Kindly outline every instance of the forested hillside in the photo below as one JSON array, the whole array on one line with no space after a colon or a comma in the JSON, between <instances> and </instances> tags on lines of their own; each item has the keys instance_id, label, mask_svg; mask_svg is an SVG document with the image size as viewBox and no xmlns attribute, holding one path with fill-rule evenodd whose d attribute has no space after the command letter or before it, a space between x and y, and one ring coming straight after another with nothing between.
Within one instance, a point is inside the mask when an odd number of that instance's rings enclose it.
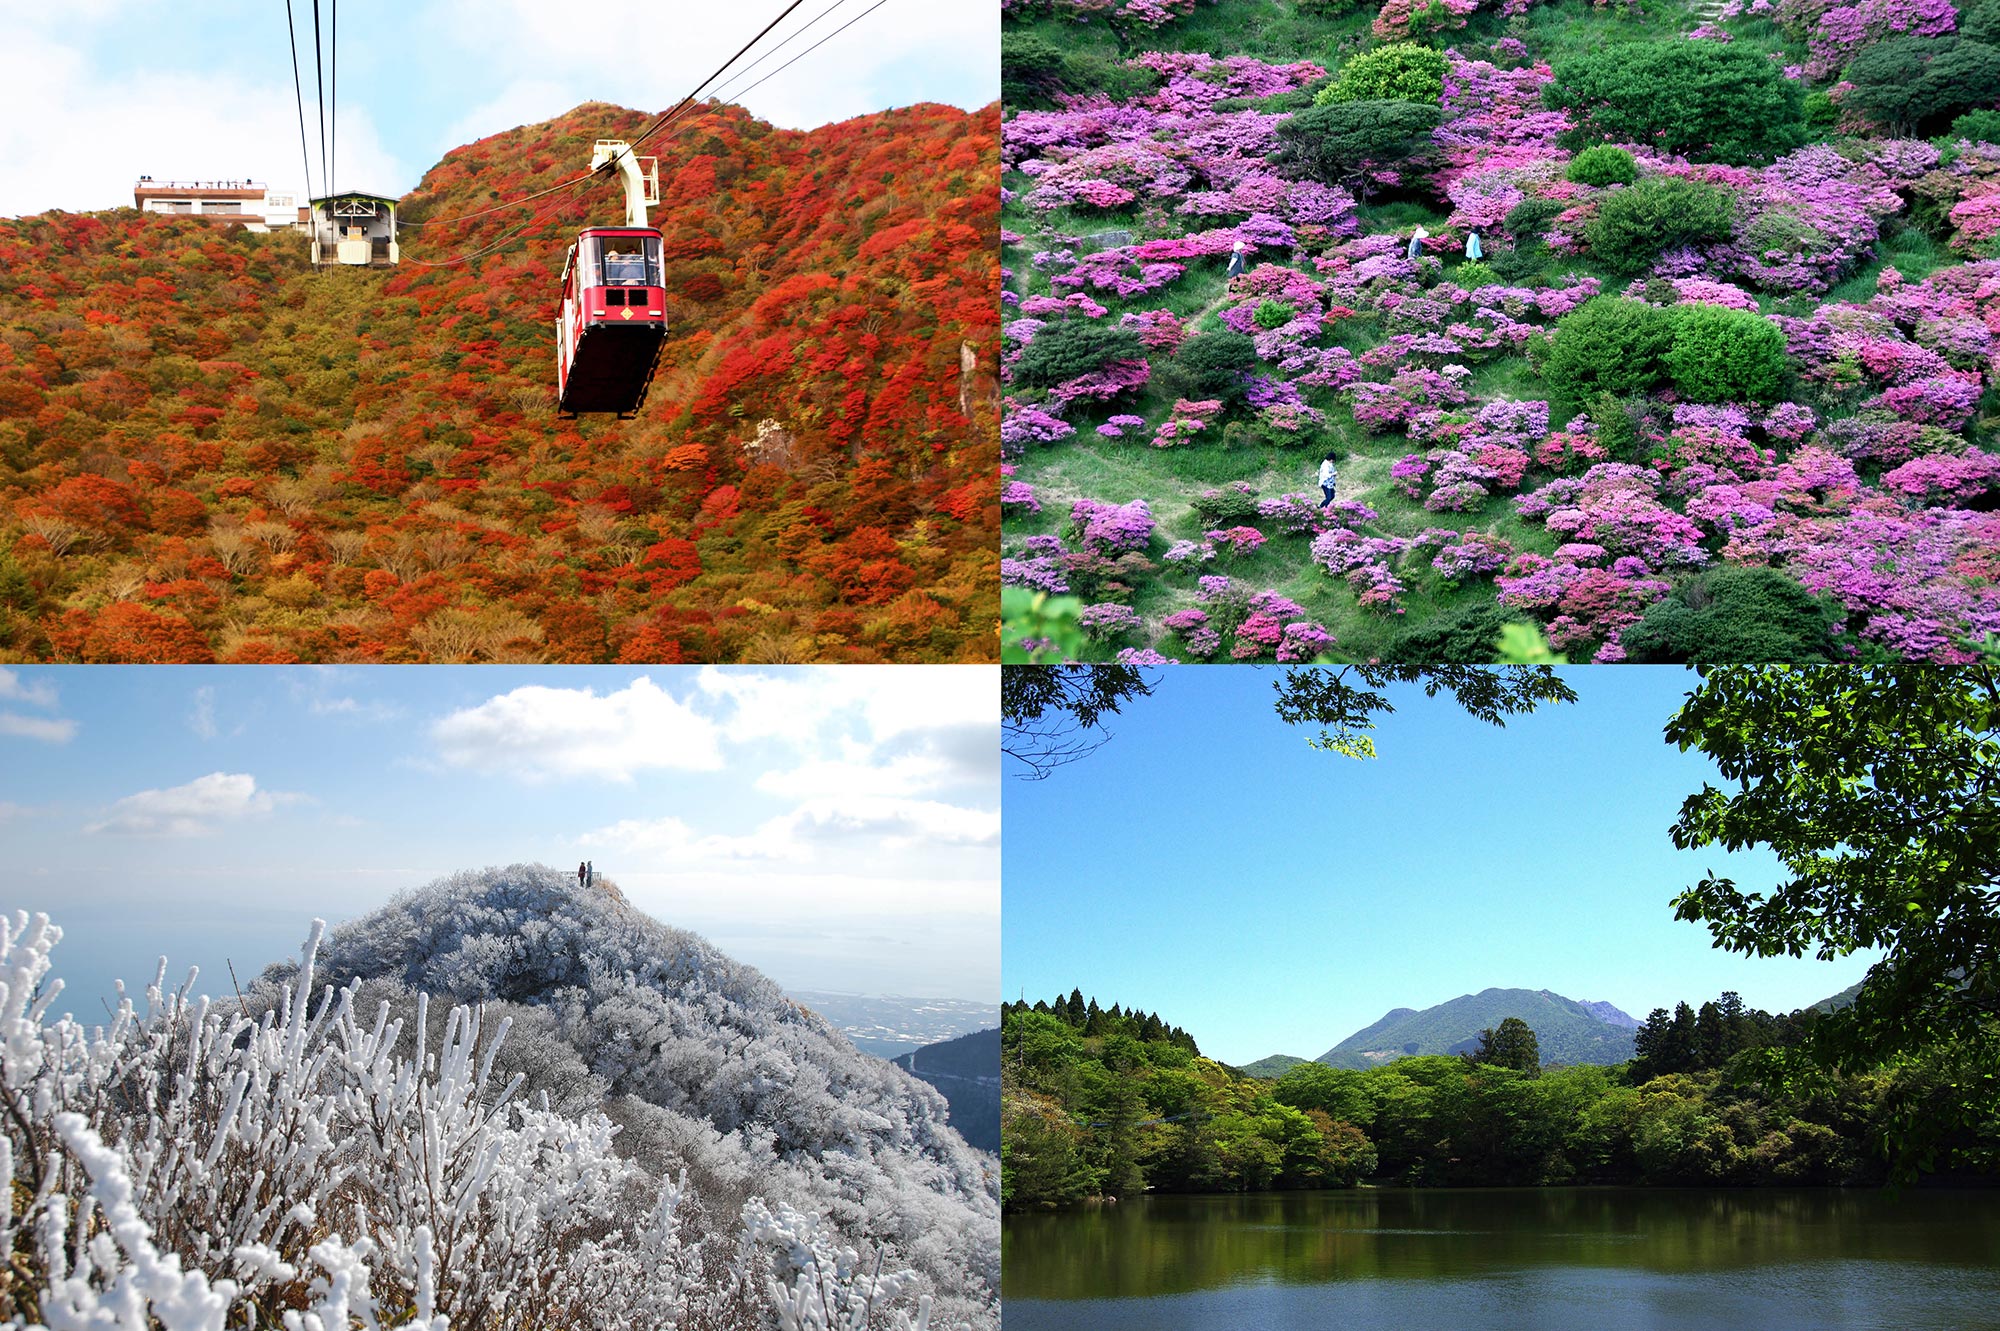
<instances>
[{"instance_id":1,"label":"forested hillside","mask_svg":"<svg viewBox=\"0 0 2000 1331\"><path fill-rule=\"evenodd\" d=\"M129 210L0 220L0 658L82 661L980 660L994 657L997 113L918 105L803 132L774 129L734 107L713 107L641 149L659 155L670 335L648 403L635 421L555 419L553 317L563 256L578 227L622 218L621 195L600 181L524 209L454 220L580 173L597 138L637 135L649 116L592 103L451 152L403 203L399 269L310 271L304 237L255 235Z\"/></svg>"},{"instance_id":2,"label":"forested hillside","mask_svg":"<svg viewBox=\"0 0 2000 1331\"><path fill-rule=\"evenodd\" d=\"M1732 993L1713 1001L1653 1012L1634 1034L1639 1057L1617 1066L1542 1067L1531 1032L1515 1019L1464 1055L1420 1054L1361 1069L1297 1062L1274 1078L1253 1077L1200 1056L1184 1032L1146 1034L1132 1020L1075 1021L1067 1003L1009 1004L1003 1010L1003 1199L1009 1207L1074 1202L1093 1195L1341 1187L1365 1179L1428 1186L1600 1183L1706 1185L1875 1183L1897 1172L2000 1176L1992 1111L1927 1132L1921 1158L1910 1158L1911 1125L1959 1088L1991 1076L1974 1042L1950 1043L1865 1068L1840 1071L1813 1051L1814 1009L1781 1017L1749 1009ZM1510 1023L1528 1038L1509 1039Z\"/></svg>"},{"instance_id":3,"label":"forested hillside","mask_svg":"<svg viewBox=\"0 0 2000 1331\"><path fill-rule=\"evenodd\" d=\"M1640 4L1619 0L1010 0L1006 2L1004 560L1022 659L1494 661L1558 652L1575 661L1973 660L2000 629L1992 553L2000 541L2000 398L1993 385L2000 270L2000 0L1711 0Z\"/></svg>"}]
</instances>

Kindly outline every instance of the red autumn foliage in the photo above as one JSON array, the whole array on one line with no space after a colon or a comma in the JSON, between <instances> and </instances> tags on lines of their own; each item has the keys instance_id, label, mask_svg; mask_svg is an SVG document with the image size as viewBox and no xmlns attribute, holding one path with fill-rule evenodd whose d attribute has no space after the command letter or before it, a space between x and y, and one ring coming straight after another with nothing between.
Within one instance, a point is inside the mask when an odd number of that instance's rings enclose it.
<instances>
[{"instance_id":1,"label":"red autumn foliage","mask_svg":"<svg viewBox=\"0 0 2000 1331\"><path fill-rule=\"evenodd\" d=\"M651 116L595 103L451 152L402 203L404 265L392 271L309 272L302 241L132 211L0 219L0 660L991 660L995 603L998 313L998 113L918 105L803 132L774 129L734 107L710 107L643 149L660 155L670 334L646 409L633 421L554 419L551 320L563 253L577 226L616 218L616 191L588 185L491 255L430 267L501 240L523 216L452 219L574 175L596 138L634 135ZM981 367L962 377L962 345Z\"/></svg>"}]
</instances>

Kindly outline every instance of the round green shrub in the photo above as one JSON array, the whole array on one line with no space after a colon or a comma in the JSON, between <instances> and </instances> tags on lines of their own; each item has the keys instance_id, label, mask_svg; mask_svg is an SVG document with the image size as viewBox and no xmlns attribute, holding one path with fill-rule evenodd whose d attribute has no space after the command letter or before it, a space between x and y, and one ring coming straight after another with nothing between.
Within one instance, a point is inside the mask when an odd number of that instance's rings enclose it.
<instances>
[{"instance_id":1,"label":"round green shrub","mask_svg":"<svg viewBox=\"0 0 2000 1331\"><path fill-rule=\"evenodd\" d=\"M1692 401L1709 403L1751 400L1763 403L1775 402L1782 394L1789 372L1784 333L1773 323L1756 312L1696 303L1679 305L1669 311L1673 337L1662 361L1677 391Z\"/></svg>"},{"instance_id":2,"label":"round green shrub","mask_svg":"<svg viewBox=\"0 0 2000 1331\"><path fill-rule=\"evenodd\" d=\"M1843 109L1858 112L1893 136L1911 136L1918 132L1937 132L1962 110L1989 108L2000 99L2000 51L1983 43L1948 35L1936 37L1903 37L1882 41L1863 49L1848 66L1844 80L1849 86L1842 103Z\"/></svg>"},{"instance_id":3,"label":"round green shrub","mask_svg":"<svg viewBox=\"0 0 2000 1331\"><path fill-rule=\"evenodd\" d=\"M1954 141L1965 140L2000 145L2000 110L1980 110L1966 113L1957 117L1952 123L1947 137ZM2000 12L2000 6L1995 6L1996 12Z\"/></svg>"},{"instance_id":4,"label":"round green shrub","mask_svg":"<svg viewBox=\"0 0 2000 1331\"><path fill-rule=\"evenodd\" d=\"M1411 665L1483 664L1495 661L1501 631L1508 622L1532 622L1489 598L1469 602L1408 627L1393 637L1383 659Z\"/></svg>"},{"instance_id":5,"label":"round green shrub","mask_svg":"<svg viewBox=\"0 0 2000 1331\"><path fill-rule=\"evenodd\" d=\"M1316 104L1387 100L1436 105L1441 95L1448 60L1442 51L1412 43L1395 43L1356 56L1341 68L1335 81L1315 96Z\"/></svg>"},{"instance_id":6,"label":"round green shrub","mask_svg":"<svg viewBox=\"0 0 2000 1331\"><path fill-rule=\"evenodd\" d=\"M1258 364L1254 340L1249 336L1228 329L1195 334L1182 343L1173 360L1173 371L1192 397L1230 402L1240 398L1246 389L1242 376Z\"/></svg>"},{"instance_id":7,"label":"round green shrub","mask_svg":"<svg viewBox=\"0 0 2000 1331\"><path fill-rule=\"evenodd\" d=\"M1452 269L1447 275L1448 280L1468 291L1476 291L1483 287L1499 284L1501 280L1492 267L1481 261L1468 261Z\"/></svg>"},{"instance_id":8,"label":"round green shrub","mask_svg":"<svg viewBox=\"0 0 2000 1331\"><path fill-rule=\"evenodd\" d=\"M1596 187L1618 184L1631 185L1637 178L1636 162L1630 151L1611 145L1598 145L1579 152L1572 160L1566 172L1566 178L1570 181Z\"/></svg>"},{"instance_id":9,"label":"round green shrub","mask_svg":"<svg viewBox=\"0 0 2000 1331\"><path fill-rule=\"evenodd\" d=\"M1258 501L1255 493L1235 485L1226 485L1197 493L1190 501L1190 508L1197 520L1206 528L1254 524L1259 520Z\"/></svg>"},{"instance_id":10,"label":"round green shrub","mask_svg":"<svg viewBox=\"0 0 2000 1331\"><path fill-rule=\"evenodd\" d=\"M1267 330L1279 328L1292 321L1296 316L1296 312L1292 306L1276 299L1266 299L1259 304L1253 315L1253 322L1259 327Z\"/></svg>"},{"instance_id":11,"label":"round green shrub","mask_svg":"<svg viewBox=\"0 0 2000 1331\"><path fill-rule=\"evenodd\" d=\"M1013 371L1015 381L1031 387L1048 387L1098 370L1117 360L1144 360L1145 352L1136 332L1126 327L1082 320L1076 320L1041 329L1024 350Z\"/></svg>"},{"instance_id":12,"label":"round green shrub","mask_svg":"<svg viewBox=\"0 0 2000 1331\"><path fill-rule=\"evenodd\" d=\"M1669 596L1649 608L1640 622L1625 630L1620 638L1629 661L1647 663L1717 663L1782 664L1842 661L1832 629L1845 616L1842 606L1832 598L1816 596L1783 571L1770 568L1727 565L1710 569L1677 586Z\"/></svg>"},{"instance_id":13,"label":"round green shrub","mask_svg":"<svg viewBox=\"0 0 2000 1331\"><path fill-rule=\"evenodd\" d=\"M1631 276L1644 271L1668 248L1725 240L1732 234L1735 202L1725 190L1713 185L1676 176L1652 176L1605 196L1584 232L1593 258L1617 274Z\"/></svg>"},{"instance_id":14,"label":"round green shrub","mask_svg":"<svg viewBox=\"0 0 2000 1331\"><path fill-rule=\"evenodd\" d=\"M1573 149L1604 142L1642 143L1696 160L1741 163L1769 158L1797 146L1802 137L1802 93L1799 82L1785 78L1780 68L1747 43L1727 45L1708 41L1639 41L1616 44L1558 61L1543 94L1546 106L1568 111L1575 128L1563 134L1563 143Z\"/></svg>"},{"instance_id":15,"label":"round green shrub","mask_svg":"<svg viewBox=\"0 0 2000 1331\"><path fill-rule=\"evenodd\" d=\"M1598 295L1558 321L1539 371L1553 392L1568 402L1580 405L1599 393L1618 395L1646 392L1663 379L1662 359L1673 342L1674 329L1670 311L1620 297Z\"/></svg>"},{"instance_id":16,"label":"round green shrub","mask_svg":"<svg viewBox=\"0 0 2000 1331\"><path fill-rule=\"evenodd\" d=\"M1293 115L1278 125L1279 150L1274 157L1276 164L1331 184L1344 184L1368 166L1385 166L1399 162L1406 173L1429 157L1435 149L1432 133L1442 119L1439 107L1390 99L1321 104Z\"/></svg>"},{"instance_id":17,"label":"round green shrub","mask_svg":"<svg viewBox=\"0 0 2000 1331\"><path fill-rule=\"evenodd\" d=\"M1323 18L1338 18L1357 11L1362 7L1363 0L1297 0L1297 9L1300 14Z\"/></svg>"}]
</instances>

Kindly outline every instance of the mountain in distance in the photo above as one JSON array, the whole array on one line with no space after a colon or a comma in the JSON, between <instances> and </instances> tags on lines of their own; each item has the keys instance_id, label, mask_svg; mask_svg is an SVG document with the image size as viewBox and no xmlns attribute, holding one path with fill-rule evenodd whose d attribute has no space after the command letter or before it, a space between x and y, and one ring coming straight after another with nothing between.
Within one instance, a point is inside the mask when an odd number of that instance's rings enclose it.
<instances>
[{"instance_id":1,"label":"mountain in distance","mask_svg":"<svg viewBox=\"0 0 2000 1331\"><path fill-rule=\"evenodd\" d=\"M1632 1033L1640 1023L1607 1002L1579 1002L1545 990L1490 988L1421 1010L1399 1007L1335 1045L1315 1060L1337 1067L1368 1068L1410 1055L1466 1053L1477 1047L1480 1030L1497 1028L1506 1017L1519 1017L1534 1030L1544 1065L1623 1063L1633 1057Z\"/></svg>"},{"instance_id":2,"label":"mountain in distance","mask_svg":"<svg viewBox=\"0 0 2000 1331\"><path fill-rule=\"evenodd\" d=\"M863 1051L890 1060L920 1048L998 1026L997 1005L991 1002L884 995L869 995L809 990L787 990L789 996L820 1014Z\"/></svg>"},{"instance_id":3,"label":"mountain in distance","mask_svg":"<svg viewBox=\"0 0 2000 1331\"><path fill-rule=\"evenodd\" d=\"M1851 1006L1865 982L1865 978L1831 996L1812 1004L1811 1008L1820 1012L1829 1013Z\"/></svg>"},{"instance_id":4,"label":"mountain in distance","mask_svg":"<svg viewBox=\"0 0 2000 1331\"><path fill-rule=\"evenodd\" d=\"M1238 1070L1248 1076L1266 1079L1274 1079L1283 1075L1289 1068L1312 1060L1281 1054L1275 1054L1242 1066Z\"/></svg>"},{"instance_id":5,"label":"mountain in distance","mask_svg":"<svg viewBox=\"0 0 2000 1331\"><path fill-rule=\"evenodd\" d=\"M970 1145L998 1154L1000 1149L1001 1065L999 1028L995 1027L924 1047L893 1059L897 1065L936 1087L948 1100L950 1121Z\"/></svg>"},{"instance_id":6,"label":"mountain in distance","mask_svg":"<svg viewBox=\"0 0 2000 1331\"><path fill-rule=\"evenodd\" d=\"M733 1238L727 1224L752 1194L827 1220L845 1243L919 1272L916 1294L933 1293L945 1327L968 1321L982 1331L998 1327L999 1231L998 1178L992 1161L949 1124L946 1097L890 1062L862 1053L821 1016L789 998L766 976L725 956L701 938L653 919L629 905L608 878L583 888L570 870L519 865L452 875L329 931L320 947L315 982L340 986L363 979L357 1011L372 1013L383 1000L398 1014L416 1014L418 993L430 994L429 1020L441 1024L445 1001L483 1005L487 1019L510 1027L494 1061L500 1083L520 1072L526 1097L548 1096L549 1108L570 1118L600 1112L617 1127L616 1148L658 1179L684 1172L718 1261ZM249 996L254 1004L297 975L296 962L269 967Z\"/></svg>"},{"instance_id":7,"label":"mountain in distance","mask_svg":"<svg viewBox=\"0 0 2000 1331\"><path fill-rule=\"evenodd\" d=\"M638 148L659 158L668 334L650 396L635 419L555 417L554 316L566 250L580 228L622 220L620 191L597 180L522 209L499 206L582 173L597 138L636 139L651 115L590 102L556 118L453 149L399 205L400 266L312 270L303 234L262 234L128 208L0 219L0 657L17 660L112 662L731 661L992 661L993 590L998 534L998 110L911 105L805 131L778 129L731 105L706 105Z\"/></svg>"}]
</instances>

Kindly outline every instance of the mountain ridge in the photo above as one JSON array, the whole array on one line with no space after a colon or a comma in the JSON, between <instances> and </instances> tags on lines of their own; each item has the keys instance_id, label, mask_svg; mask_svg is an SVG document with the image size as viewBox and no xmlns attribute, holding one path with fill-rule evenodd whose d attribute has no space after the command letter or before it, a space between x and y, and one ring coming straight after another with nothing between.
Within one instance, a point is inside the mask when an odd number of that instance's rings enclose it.
<instances>
[{"instance_id":1,"label":"mountain ridge","mask_svg":"<svg viewBox=\"0 0 2000 1331\"><path fill-rule=\"evenodd\" d=\"M558 1113L602 1112L618 1126L617 1149L662 1178L684 1169L694 1194L715 1214L733 1214L750 1193L823 1216L852 1243L884 1248L916 1268L955 1320L996 1325L999 1245L997 1185L989 1161L949 1125L946 1097L902 1069L862 1053L822 1016L786 997L773 981L697 936L655 920L624 901L608 878L582 888L571 870L517 865L451 875L326 932L315 978L337 988L360 978L364 1009L417 1010L416 993L485 1007L512 1029L494 1061L503 1077L521 1073L529 1096L545 1094ZM297 962L269 966L248 997L265 1003L297 974Z\"/></svg>"},{"instance_id":2,"label":"mountain ridge","mask_svg":"<svg viewBox=\"0 0 2000 1331\"><path fill-rule=\"evenodd\" d=\"M1632 1057L1632 1031L1641 1024L1609 1003L1575 1001L1547 990L1490 987L1422 1010L1398 1007L1334 1045L1314 1061L1338 1067L1367 1068L1414 1054L1464 1053L1476 1046L1480 1030L1496 1028L1507 1016L1519 1017L1535 1030L1544 1063L1621 1063Z\"/></svg>"}]
</instances>

